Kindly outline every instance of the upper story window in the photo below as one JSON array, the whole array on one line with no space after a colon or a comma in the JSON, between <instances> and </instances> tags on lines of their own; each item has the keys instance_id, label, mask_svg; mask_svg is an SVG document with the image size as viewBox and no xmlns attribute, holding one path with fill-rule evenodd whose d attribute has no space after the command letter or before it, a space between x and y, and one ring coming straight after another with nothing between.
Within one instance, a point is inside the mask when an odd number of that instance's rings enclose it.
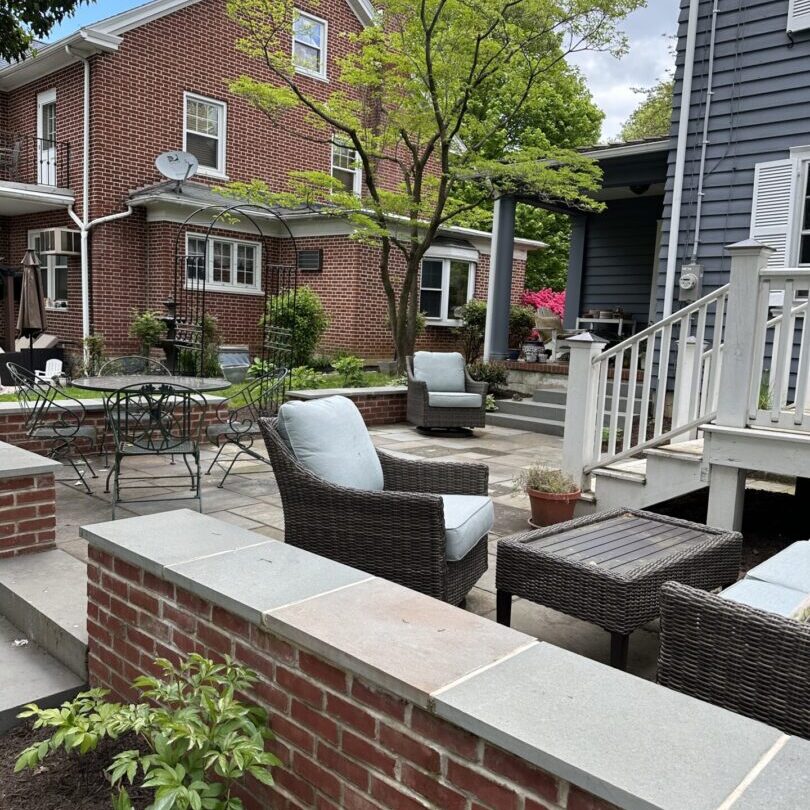
<instances>
[{"instance_id":1,"label":"upper story window","mask_svg":"<svg viewBox=\"0 0 810 810\"><path fill-rule=\"evenodd\" d=\"M57 167L56 90L52 89L41 93L37 97L37 180L39 184L57 186Z\"/></svg>"},{"instance_id":2,"label":"upper story window","mask_svg":"<svg viewBox=\"0 0 810 810\"><path fill-rule=\"evenodd\" d=\"M292 54L294 64L297 71L322 79L326 79L327 51L327 21L296 9L293 27Z\"/></svg>"},{"instance_id":3,"label":"upper story window","mask_svg":"<svg viewBox=\"0 0 810 810\"><path fill-rule=\"evenodd\" d=\"M337 141L332 143L331 166L331 173L333 177L341 182L348 192L361 196L362 170L358 164L356 150L351 147Z\"/></svg>"},{"instance_id":4,"label":"upper story window","mask_svg":"<svg viewBox=\"0 0 810 810\"><path fill-rule=\"evenodd\" d=\"M184 119L184 149L195 155L199 162L201 175L225 177L225 153L227 108L225 103L204 97L186 93L184 97L185 104Z\"/></svg>"},{"instance_id":5,"label":"upper story window","mask_svg":"<svg viewBox=\"0 0 810 810\"><path fill-rule=\"evenodd\" d=\"M186 262L187 283L194 286L204 278L207 290L219 290L227 292L259 292L261 287L260 268L261 247L258 243L217 237L210 237L206 251L205 236L190 233L187 237Z\"/></svg>"},{"instance_id":6,"label":"upper story window","mask_svg":"<svg viewBox=\"0 0 810 810\"><path fill-rule=\"evenodd\" d=\"M476 263L472 258L473 251L451 249L446 256L441 256L438 249L431 249L423 260L421 266L420 309L428 320L439 324L456 325L460 322L456 314L457 308L463 306L474 296Z\"/></svg>"}]
</instances>

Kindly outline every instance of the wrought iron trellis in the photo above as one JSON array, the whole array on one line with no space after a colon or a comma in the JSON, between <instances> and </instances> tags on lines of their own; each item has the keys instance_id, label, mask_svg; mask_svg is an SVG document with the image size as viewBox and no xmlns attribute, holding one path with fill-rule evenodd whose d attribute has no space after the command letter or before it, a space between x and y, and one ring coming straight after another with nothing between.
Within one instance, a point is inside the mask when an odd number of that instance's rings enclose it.
<instances>
[{"instance_id":1,"label":"wrought iron trellis","mask_svg":"<svg viewBox=\"0 0 810 810\"><path fill-rule=\"evenodd\" d=\"M238 202L228 205L210 205L199 208L190 214L179 227L175 239L172 297L165 302L166 309L167 337L163 342L171 372L206 377L206 344L210 339L206 325L209 320L209 256L213 237L233 238L233 226L241 226L240 233L254 237L260 246L259 267L253 267L253 272L260 274L263 297L262 317L256 328L260 331L259 356L265 369L269 371L291 367L294 317L297 291L297 243L289 226L277 210L268 206ZM260 397L265 413L272 414L283 400L289 380L289 374L281 387L275 382L267 385L267 397ZM259 223L260 219L270 220L280 226L280 233L265 233ZM200 247L190 254L188 247L191 233ZM230 269L231 274L237 274L238 261Z\"/></svg>"}]
</instances>

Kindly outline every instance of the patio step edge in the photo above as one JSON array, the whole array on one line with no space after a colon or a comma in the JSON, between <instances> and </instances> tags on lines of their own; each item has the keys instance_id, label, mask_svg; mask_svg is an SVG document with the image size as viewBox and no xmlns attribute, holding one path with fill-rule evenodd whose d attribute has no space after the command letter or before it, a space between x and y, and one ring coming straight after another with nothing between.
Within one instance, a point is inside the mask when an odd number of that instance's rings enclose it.
<instances>
[{"instance_id":1,"label":"patio step edge","mask_svg":"<svg viewBox=\"0 0 810 810\"><path fill-rule=\"evenodd\" d=\"M494 412L486 414L486 425L502 427L531 432L551 435L562 436L564 431L564 424L560 422L528 416L513 415L505 413Z\"/></svg>"},{"instance_id":2,"label":"patio step edge","mask_svg":"<svg viewBox=\"0 0 810 810\"><path fill-rule=\"evenodd\" d=\"M83 681L87 679L87 577L86 564L58 548L41 553L24 555L0 560L0 616L4 617L21 632L23 637L36 644Z\"/></svg>"}]
</instances>

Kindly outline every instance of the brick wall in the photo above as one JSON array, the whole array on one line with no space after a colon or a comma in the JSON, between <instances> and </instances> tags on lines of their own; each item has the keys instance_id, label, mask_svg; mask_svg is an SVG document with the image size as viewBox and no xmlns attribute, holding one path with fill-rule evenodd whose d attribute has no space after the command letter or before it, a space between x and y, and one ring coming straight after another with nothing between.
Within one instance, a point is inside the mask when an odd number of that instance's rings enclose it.
<instances>
[{"instance_id":1,"label":"brick wall","mask_svg":"<svg viewBox=\"0 0 810 810\"><path fill-rule=\"evenodd\" d=\"M88 570L88 670L91 685L110 689L114 698L129 701L138 697L129 682L143 671L151 671L153 658L162 656L176 661L179 656L194 652L220 660L227 654L258 672L259 680L247 697L267 708L276 739L271 745L284 764L274 770L275 786L269 789L251 780L240 794L250 810L272 807L276 810L419 810L425 808L464 810L611 810L608 804L351 673L156 576L90 546Z\"/></svg>"},{"instance_id":2,"label":"brick wall","mask_svg":"<svg viewBox=\"0 0 810 810\"><path fill-rule=\"evenodd\" d=\"M42 551L55 547L55 486L53 473L0 479L0 558L38 551Z\"/></svg>"},{"instance_id":3,"label":"brick wall","mask_svg":"<svg viewBox=\"0 0 810 810\"><path fill-rule=\"evenodd\" d=\"M406 422L407 390L398 390L382 393L367 393L360 389L355 392L346 392L341 390L341 394L354 402L368 427ZM292 392L288 395L288 399L310 399L310 397L301 397Z\"/></svg>"}]
</instances>

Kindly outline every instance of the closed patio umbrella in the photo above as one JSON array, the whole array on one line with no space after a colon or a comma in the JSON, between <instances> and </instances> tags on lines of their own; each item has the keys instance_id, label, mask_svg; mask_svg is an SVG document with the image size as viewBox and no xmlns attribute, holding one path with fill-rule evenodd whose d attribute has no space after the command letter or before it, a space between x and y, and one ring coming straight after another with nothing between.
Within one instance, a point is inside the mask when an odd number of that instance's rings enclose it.
<instances>
[{"instance_id":1,"label":"closed patio umbrella","mask_svg":"<svg viewBox=\"0 0 810 810\"><path fill-rule=\"evenodd\" d=\"M45 309L38 261L35 252L28 248L21 262L23 269L19 310L17 322L17 331L20 336L29 338L29 353L30 371L34 373L33 348L33 340L44 331L46 326Z\"/></svg>"}]
</instances>

